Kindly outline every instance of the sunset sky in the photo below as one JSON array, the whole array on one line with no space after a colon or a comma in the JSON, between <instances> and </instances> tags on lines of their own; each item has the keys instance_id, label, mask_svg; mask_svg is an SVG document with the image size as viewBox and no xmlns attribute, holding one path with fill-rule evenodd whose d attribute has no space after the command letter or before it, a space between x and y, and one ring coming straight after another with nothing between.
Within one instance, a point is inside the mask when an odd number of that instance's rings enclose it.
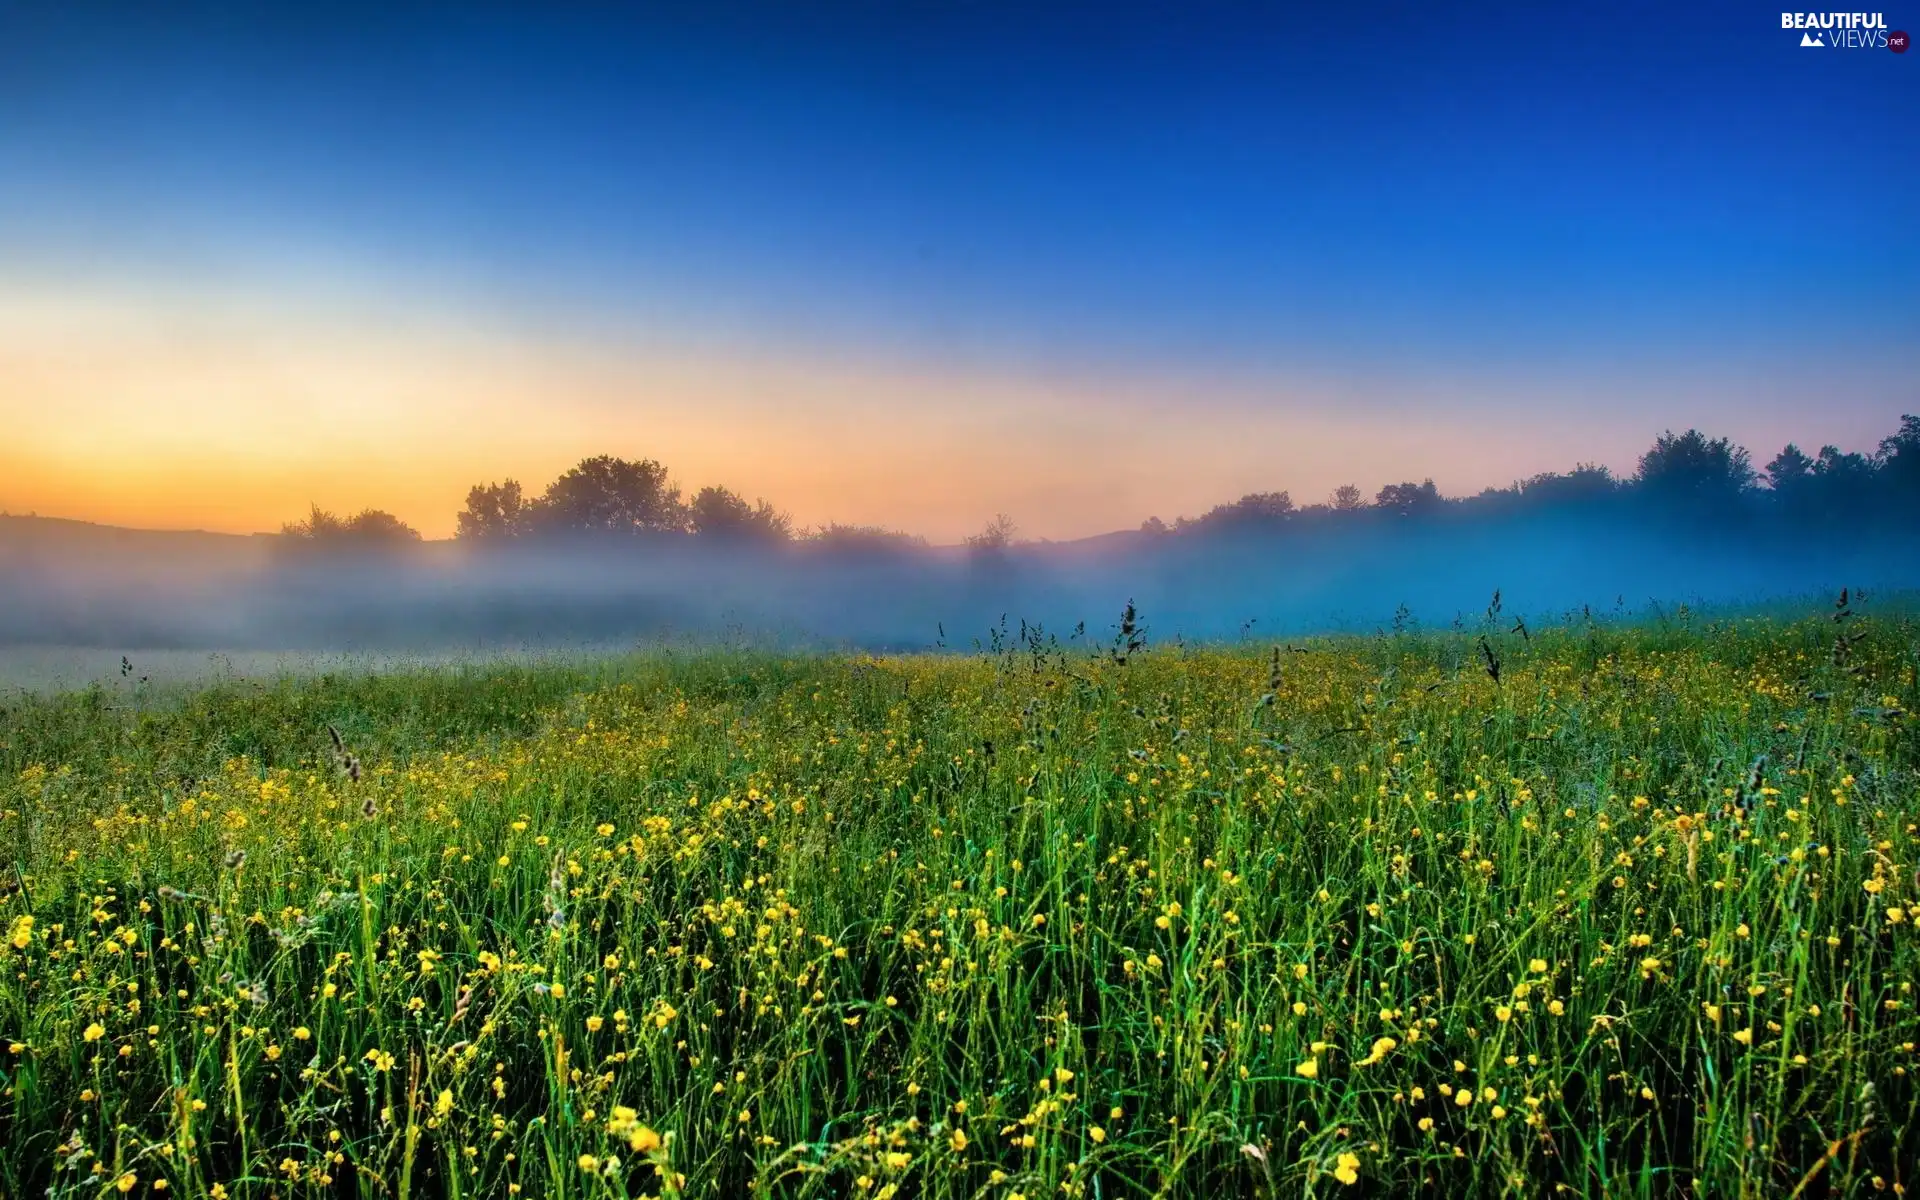
<instances>
[{"instance_id":1,"label":"sunset sky","mask_svg":"<svg viewBox=\"0 0 1920 1200\"><path fill-rule=\"evenodd\" d=\"M685 488L719 482L787 508L799 523L874 522L952 541L1005 510L1028 536L1073 537L1196 512L1250 490L1287 489L1304 504L1336 487L1432 477L1450 495L1591 459L1624 470L1664 426L1732 435L1764 463L1786 440L1866 450L1920 404L1913 357L1920 340L1920 55L1801 48L1775 12L1750 5L1526 6L1459 19L1433 7L1027 4L684 5L636 16L589 4L563 14L497 5L0 5L0 508L146 527L269 530L307 509L381 507L444 537L470 484L512 476L534 489L589 453L659 458ZM1920 6L1887 20L1920 28Z\"/></svg>"}]
</instances>

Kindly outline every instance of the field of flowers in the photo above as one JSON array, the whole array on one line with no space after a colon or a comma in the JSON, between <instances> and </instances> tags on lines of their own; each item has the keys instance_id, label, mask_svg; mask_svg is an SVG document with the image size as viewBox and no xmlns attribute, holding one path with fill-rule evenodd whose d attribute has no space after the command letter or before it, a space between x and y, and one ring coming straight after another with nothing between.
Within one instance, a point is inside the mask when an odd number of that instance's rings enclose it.
<instances>
[{"instance_id":1,"label":"field of flowers","mask_svg":"<svg viewBox=\"0 0 1920 1200\"><path fill-rule=\"evenodd\" d=\"M1114 1197L1300 1194L1852 1195L1919 1187L1919 794L1915 625L1840 609L1811 618L1390 634L1277 647L1120 649L1028 635L971 656L792 657L736 652L220 683L170 695L121 686L1 701L0 1194L11 1196L597 1196Z\"/></svg>"}]
</instances>

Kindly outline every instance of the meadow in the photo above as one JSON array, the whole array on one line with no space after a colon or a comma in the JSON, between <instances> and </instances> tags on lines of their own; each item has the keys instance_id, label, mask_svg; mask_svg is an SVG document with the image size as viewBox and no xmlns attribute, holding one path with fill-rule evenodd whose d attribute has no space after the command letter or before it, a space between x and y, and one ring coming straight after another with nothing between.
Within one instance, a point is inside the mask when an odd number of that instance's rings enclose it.
<instances>
[{"instance_id":1,"label":"meadow","mask_svg":"<svg viewBox=\"0 0 1920 1200\"><path fill-rule=\"evenodd\" d=\"M1794 617L1575 622L1532 631L1490 610L1480 629L1203 648L1011 633L974 654L794 656L736 650L219 680L170 689L128 681L0 701L0 831L11 860L0 903L0 1192L10 1196L1107 1197L1266 1195L1897 1196L1916 1186L1920 857L1919 641L1912 618L1842 604Z\"/></svg>"}]
</instances>

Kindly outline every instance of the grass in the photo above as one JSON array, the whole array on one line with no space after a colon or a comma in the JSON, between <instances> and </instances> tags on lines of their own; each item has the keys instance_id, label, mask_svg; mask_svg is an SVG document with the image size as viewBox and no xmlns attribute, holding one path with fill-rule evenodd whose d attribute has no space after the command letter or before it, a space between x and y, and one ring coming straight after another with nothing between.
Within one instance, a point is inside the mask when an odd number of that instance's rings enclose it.
<instances>
[{"instance_id":1,"label":"grass","mask_svg":"<svg viewBox=\"0 0 1920 1200\"><path fill-rule=\"evenodd\" d=\"M1489 617L1484 630L1314 641L1300 653L1245 649L1064 650L1036 635L972 656L782 658L741 652L228 681L160 694L115 687L9 699L0 721L0 827L14 863L0 903L0 1193L16 1196L1125 1196L1313 1194L1848 1195L1915 1187L1918 780L1915 628L1906 617L1577 625L1522 634ZM327 726L364 768L348 779Z\"/></svg>"}]
</instances>

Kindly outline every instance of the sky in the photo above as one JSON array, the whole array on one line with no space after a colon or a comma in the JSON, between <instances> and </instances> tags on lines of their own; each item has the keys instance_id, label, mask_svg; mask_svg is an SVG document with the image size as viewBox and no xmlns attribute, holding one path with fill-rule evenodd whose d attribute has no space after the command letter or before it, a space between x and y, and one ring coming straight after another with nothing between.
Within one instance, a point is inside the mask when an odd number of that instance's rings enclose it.
<instances>
[{"instance_id":1,"label":"sky","mask_svg":"<svg viewBox=\"0 0 1920 1200\"><path fill-rule=\"evenodd\" d=\"M152 528L270 530L308 510L380 507L445 537L470 485L513 476L532 490L592 453L660 459L686 489L717 483L774 501L803 525L874 522L952 542L1006 511L1028 537L1071 538L1191 514L1256 489L1317 501L1335 486L1431 477L1450 495L1592 460L1625 472L1661 429L1695 426L1748 445L1762 464L1786 441L1867 450L1919 404L1911 356L1920 330L1919 54L1803 46L1776 11L1749 4L1438 7L1029 3L620 5L0 5L0 508ZM1920 1L1885 22L1920 29Z\"/></svg>"}]
</instances>

